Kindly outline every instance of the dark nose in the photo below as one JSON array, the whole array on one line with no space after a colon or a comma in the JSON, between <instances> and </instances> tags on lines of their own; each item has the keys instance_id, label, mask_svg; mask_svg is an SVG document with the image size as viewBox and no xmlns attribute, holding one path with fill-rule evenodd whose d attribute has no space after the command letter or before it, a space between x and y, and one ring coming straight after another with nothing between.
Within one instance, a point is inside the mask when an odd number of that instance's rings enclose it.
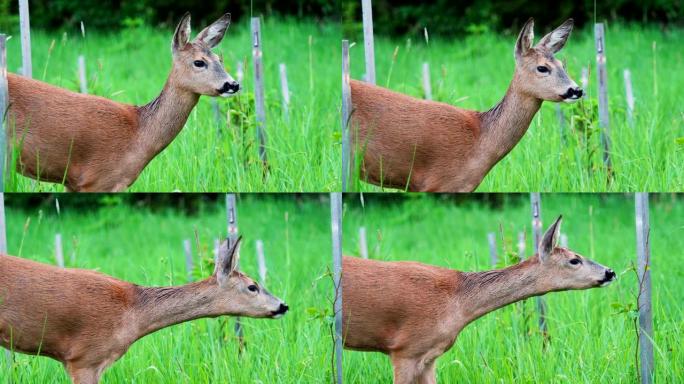
<instances>
[{"instance_id":1,"label":"dark nose","mask_svg":"<svg viewBox=\"0 0 684 384\"><path fill-rule=\"evenodd\" d=\"M581 98L583 95L583 91L581 88L577 87L575 88L569 88L568 90L568 94L571 96L576 96L577 98Z\"/></svg>"},{"instance_id":2,"label":"dark nose","mask_svg":"<svg viewBox=\"0 0 684 384\"><path fill-rule=\"evenodd\" d=\"M228 93L233 94L238 92L240 88L240 87L239 83L238 83L234 81L230 82L225 82L221 90L221 93Z\"/></svg>"},{"instance_id":3,"label":"dark nose","mask_svg":"<svg viewBox=\"0 0 684 384\"><path fill-rule=\"evenodd\" d=\"M608 281L609 281L615 278L616 275L613 270L609 269L605 271L605 280Z\"/></svg>"},{"instance_id":4,"label":"dark nose","mask_svg":"<svg viewBox=\"0 0 684 384\"><path fill-rule=\"evenodd\" d=\"M281 302L278 312L281 313L286 313L289 309L289 308L286 304L282 303Z\"/></svg>"}]
</instances>

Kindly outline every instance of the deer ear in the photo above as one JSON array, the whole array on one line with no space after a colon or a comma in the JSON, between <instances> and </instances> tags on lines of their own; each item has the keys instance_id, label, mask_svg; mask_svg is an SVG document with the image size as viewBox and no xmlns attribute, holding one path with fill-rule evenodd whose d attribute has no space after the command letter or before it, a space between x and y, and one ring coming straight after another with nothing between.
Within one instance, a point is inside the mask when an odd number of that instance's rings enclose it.
<instances>
[{"instance_id":1,"label":"deer ear","mask_svg":"<svg viewBox=\"0 0 684 384\"><path fill-rule=\"evenodd\" d=\"M229 25L231 20L231 16L228 12L220 18L209 26L204 29L199 33L195 39L195 41L200 41L207 45L210 48L217 46L222 40Z\"/></svg>"},{"instance_id":2,"label":"deer ear","mask_svg":"<svg viewBox=\"0 0 684 384\"><path fill-rule=\"evenodd\" d=\"M551 52L555 53L559 51L563 48L567 41L572 31L574 25L574 21L572 18L567 20L557 28L543 37L537 45L538 46L543 47L550 50Z\"/></svg>"},{"instance_id":3,"label":"deer ear","mask_svg":"<svg viewBox=\"0 0 684 384\"><path fill-rule=\"evenodd\" d=\"M172 41L172 51L174 54L179 51L183 49L189 41L190 36L191 32L191 24L190 26L191 17L189 12L186 12L181 19L175 31Z\"/></svg>"},{"instance_id":4,"label":"deer ear","mask_svg":"<svg viewBox=\"0 0 684 384\"><path fill-rule=\"evenodd\" d=\"M227 281L232 272L236 270L239 262L239 250L241 239L239 236L232 245L229 239L224 240L219 247L218 255L214 273L216 276L220 285Z\"/></svg>"},{"instance_id":5,"label":"deer ear","mask_svg":"<svg viewBox=\"0 0 684 384\"><path fill-rule=\"evenodd\" d=\"M532 46L534 38L534 34L533 30L534 24L534 19L530 17L524 25L518 37L515 47L514 52L514 56L517 61L521 59L524 55Z\"/></svg>"},{"instance_id":6,"label":"deer ear","mask_svg":"<svg viewBox=\"0 0 684 384\"><path fill-rule=\"evenodd\" d=\"M557 219L547 230L543 236L541 241L539 245L539 256L541 261L544 262L549 258L554 248L557 246L559 238L562 216L561 214Z\"/></svg>"}]
</instances>

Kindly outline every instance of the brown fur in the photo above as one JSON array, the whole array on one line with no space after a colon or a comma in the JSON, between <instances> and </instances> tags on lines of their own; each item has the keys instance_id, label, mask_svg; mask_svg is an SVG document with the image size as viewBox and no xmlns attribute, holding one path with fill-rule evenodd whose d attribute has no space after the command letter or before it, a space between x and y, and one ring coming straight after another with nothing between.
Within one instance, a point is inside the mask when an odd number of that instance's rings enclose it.
<instances>
[{"instance_id":1,"label":"brown fur","mask_svg":"<svg viewBox=\"0 0 684 384\"><path fill-rule=\"evenodd\" d=\"M178 135L201 94L217 96L225 83L234 82L224 71L220 58L211 52L210 48L222 39L231 17L226 15L200 33L193 42L188 42L190 17L186 15L180 23L173 40L173 68L160 96L148 104L140 107L119 103L101 97L76 93L39 81L8 73L9 105L9 122L7 129L12 149L20 151L17 169L21 174L38 180L64 184L71 191L122 191L133 183L148 163ZM193 60L203 60L208 64L204 71L192 66Z\"/></svg>"},{"instance_id":2,"label":"brown fur","mask_svg":"<svg viewBox=\"0 0 684 384\"><path fill-rule=\"evenodd\" d=\"M395 383L435 383L435 360L451 347L462 329L477 318L506 305L527 298L551 292L572 289L584 289L600 286L610 270L567 249L554 247L559 229L559 220L546 233L540 257L536 255L516 265L500 270L468 273L412 262L387 262L348 257L343 258L342 294L343 298L343 335L345 348L366 351L382 352L390 356L393 366ZM580 258L583 263L578 266L570 265L569 260Z\"/></svg>"},{"instance_id":3,"label":"brown fur","mask_svg":"<svg viewBox=\"0 0 684 384\"><path fill-rule=\"evenodd\" d=\"M168 326L203 317L214 317L224 315L236 315L252 317L272 317L284 304L263 288L254 293L247 288L256 284L251 278L235 270L238 261L234 246L229 250L225 242L221 249L220 260L214 275L202 281L174 287L143 287L92 271L76 269L64 269L6 255L0 256L0 345L18 352L50 357L63 363L74 383L87 384L97 383L103 371L122 356L134 342L146 335Z\"/></svg>"},{"instance_id":4,"label":"brown fur","mask_svg":"<svg viewBox=\"0 0 684 384\"><path fill-rule=\"evenodd\" d=\"M571 19L543 38L537 46L531 47L533 23L530 19L523 29L516 45L516 69L511 83L505 96L499 104L485 113L462 109L444 103L422 100L358 81L350 81L352 104L351 128L354 151L363 156L360 175L362 180L378 185L415 191L442 192L469 192L475 190L492 167L511 151L524 135L543 100L563 101L562 94L578 86L567 77L561 64L552 55L562 47L572 28ZM541 65L547 66L553 75L538 73L536 68Z\"/></svg>"}]
</instances>

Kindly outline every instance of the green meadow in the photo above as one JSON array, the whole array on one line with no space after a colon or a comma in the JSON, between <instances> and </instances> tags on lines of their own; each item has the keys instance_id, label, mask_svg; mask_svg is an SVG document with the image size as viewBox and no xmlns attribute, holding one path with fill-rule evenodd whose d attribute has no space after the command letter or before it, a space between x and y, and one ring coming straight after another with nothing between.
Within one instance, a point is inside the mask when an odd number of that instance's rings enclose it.
<instances>
[{"instance_id":1,"label":"green meadow","mask_svg":"<svg viewBox=\"0 0 684 384\"><path fill-rule=\"evenodd\" d=\"M587 195L541 194L541 214L545 230L559 214L563 215L562 233L567 235L569 248L616 271L619 279L607 287L587 290L552 293L545 295L550 343L543 349L534 299L528 299L522 306L510 305L486 315L465 328L452 348L437 360L437 377L439 383L638 383L635 365L637 339L635 328L638 282L634 266L637 260L633 195ZM496 233L499 268L512 264L512 256L518 253L517 238L520 231L526 234L526 255L533 255L529 195L469 196L412 195L381 198L364 193L362 205L358 195L345 196L344 254L358 255L358 228L366 226L370 258L382 260L410 260L466 271L492 270L487 235L490 231ZM683 291L684 273L680 251L684 246L684 201L677 195L652 195L650 202L650 231L655 368L657 382L672 383L684 381L684 355L681 348L681 335L684 330ZM348 382L392 383L392 373L389 358L379 353L345 351L345 377Z\"/></svg>"},{"instance_id":2,"label":"green meadow","mask_svg":"<svg viewBox=\"0 0 684 384\"><path fill-rule=\"evenodd\" d=\"M185 192L262 191L331 191L339 189L340 149L339 127L340 75L339 23L270 18L262 19L261 41L263 52L266 116L266 148L269 165L268 177L263 178L263 167L258 155L254 98L254 82L249 18L245 17L231 24L221 44L213 50L223 56L227 72L236 78L238 62L243 62L244 74L241 93L231 99L217 98L219 111L217 119L210 102L210 97L202 96L183 129L174 141L149 164L129 190L133 192L181 191ZM132 28L108 33L88 30L87 21L84 36L79 29L60 32L44 32L34 24L32 34L33 78L79 92L77 61L79 55L85 55L89 93L130 104L143 105L155 98L161 91L171 67L171 41L173 29ZM63 191L63 186L47 183L37 183L12 171L5 179L5 191ZM20 35L16 32L8 42L8 71L17 72L21 65ZM289 117L284 115L279 72L279 63L286 64L290 94ZM193 36L207 25L193 19Z\"/></svg>"},{"instance_id":3,"label":"green meadow","mask_svg":"<svg viewBox=\"0 0 684 384\"><path fill-rule=\"evenodd\" d=\"M221 382L250 383L322 383L330 380L332 348L329 317L333 288L332 279L328 273L331 263L330 208L327 198L283 196L238 196L237 211L239 230L243 236L240 269L258 280L255 240L263 239L267 270L266 286L275 295L286 301L291 310L279 320L242 318L245 346L242 355L238 358L238 341L234 332L235 318L201 319L166 328L141 339L103 375L103 383L198 383ZM195 268L192 275L195 280L208 277L213 270L213 241L226 235L226 213L222 195L198 205L187 213L166 207L121 204L122 197L111 195L102 196L103 208L84 208L77 195L55 196L59 202L59 215L54 200L28 210L13 207L13 201L23 196L6 194L9 254L55 265L54 236L59 231L62 235L66 266L95 270L136 284L158 286L183 284L188 281L183 248L183 239L191 239ZM50 359L16 353L11 368L0 370L0 383L69 383L68 377L59 363ZM0 363L4 363L4 350L0 355Z\"/></svg>"},{"instance_id":4,"label":"green meadow","mask_svg":"<svg viewBox=\"0 0 684 384\"><path fill-rule=\"evenodd\" d=\"M559 119L554 102L544 102L521 141L485 178L477 191L484 192L546 191L550 192L657 191L681 190L684 185L684 171L681 166L684 161L684 110L680 102L684 54L681 48L684 30L634 24L625 25L608 23L606 27L605 50L607 58L607 79L612 147L610 152L614 175L610 180L602 161L602 148L598 123L598 86L593 26L587 26L573 32L564 49L556 57L566 63L567 74L580 85L582 67L589 70L586 98L577 103L560 105L563 121ZM444 102L461 108L486 111L501 100L512 78L514 68L513 50L519 30L510 30L503 34L485 33L456 38L414 35L403 39L375 35L376 81L378 85L419 98L424 97L422 85L422 63L429 62L433 100ZM365 71L363 41L360 36L351 49L351 78L361 79ZM635 101L633 126L627 122L627 108L623 75L625 69L630 69ZM360 182L355 188L364 191L377 191L381 189ZM535 42L550 31L535 27Z\"/></svg>"}]
</instances>

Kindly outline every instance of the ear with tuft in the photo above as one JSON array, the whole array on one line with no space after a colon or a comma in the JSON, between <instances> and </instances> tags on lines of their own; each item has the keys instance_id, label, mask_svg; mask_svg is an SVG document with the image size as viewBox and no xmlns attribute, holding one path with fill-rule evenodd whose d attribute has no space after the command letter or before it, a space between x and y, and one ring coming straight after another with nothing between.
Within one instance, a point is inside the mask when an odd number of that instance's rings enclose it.
<instances>
[{"instance_id":1,"label":"ear with tuft","mask_svg":"<svg viewBox=\"0 0 684 384\"><path fill-rule=\"evenodd\" d=\"M218 255L214 272L218 280L220 286L228 279L232 272L236 270L239 262L239 248L242 237L238 237L232 245L229 239L224 240L219 247Z\"/></svg>"},{"instance_id":2,"label":"ear with tuft","mask_svg":"<svg viewBox=\"0 0 684 384\"><path fill-rule=\"evenodd\" d=\"M572 18L567 20L557 28L542 38L537 45L545 48L549 50L554 53L558 52L563 48L567 41L572 31L574 25L574 21Z\"/></svg>"},{"instance_id":3,"label":"ear with tuft","mask_svg":"<svg viewBox=\"0 0 684 384\"><path fill-rule=\"evenodd\" d=\"M189 12L186 12L181 19L175 31L172 41L172 51L174 54L179 51L183 49L189 41L191 32L191 16Z\"/></svg>"},{"instance_id":4,"label":"ear with tuft","mask_svg":"<svg viewBox=\"0 0 684 384\"><path fill-rule=\"evenodd\" d=\"M518 37L515 47L514 52L514 56L517 61L521 59L524 55L532 46L534 38L534 34L533 30L534 26L534 19L530 17L523 27Z\"/></svg>"},{"instance_id":5,"label":"ear with tuft","mask_svg":"<svg viewBox=\"0 0 684 384\"><path fill-rule=\"evenodd\" d=\"M559 239L562 216L561 214L557 219L547 230L543 236L541 241L539 245L539 256L541 261L544 262L548 259L551 254L553 250L557 245Z\"/></svg>"},{"instance_id":6,"label":"ear with tuft","mask_svg":"<svg viewBox=\"0 0 684 384\"><path fill-rule=\"evenodd\" d=\"M210 48L217 46L222 40L228 27L229 27L231 19L231 15L228 13L223 15L223 16L200 32L194 41L200 41L207 45Z\"/></svg>"}]
</instances>

